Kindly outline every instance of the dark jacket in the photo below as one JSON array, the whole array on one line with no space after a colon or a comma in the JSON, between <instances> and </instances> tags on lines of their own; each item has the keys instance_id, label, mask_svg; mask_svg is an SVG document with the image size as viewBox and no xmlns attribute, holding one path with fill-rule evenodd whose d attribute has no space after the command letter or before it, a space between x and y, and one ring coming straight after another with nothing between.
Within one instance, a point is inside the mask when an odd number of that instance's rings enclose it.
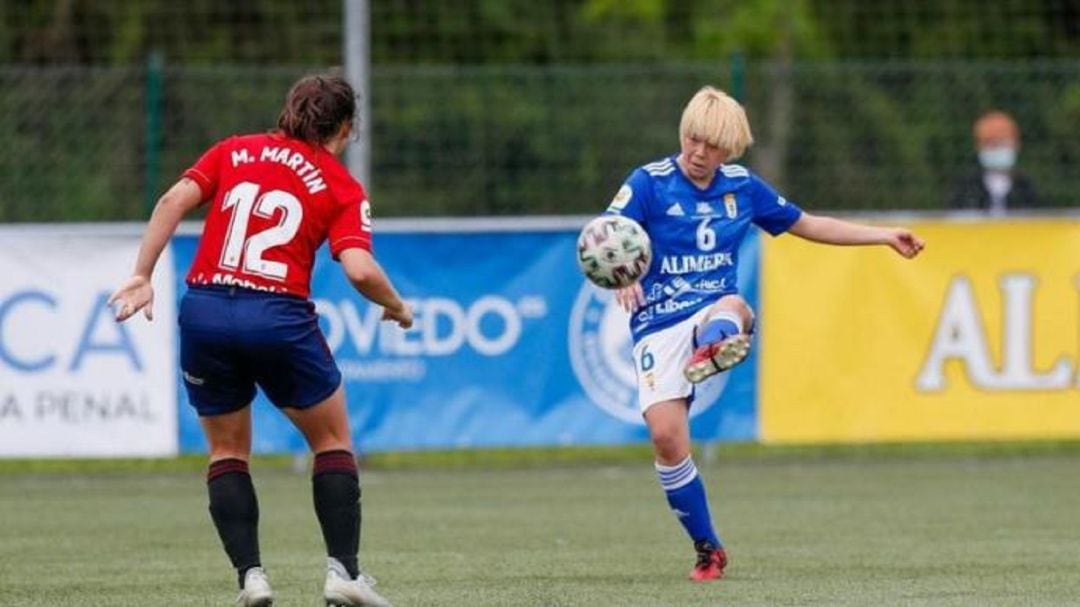
<instances>
[{"instance_id":1,"label":"dark jacket","mask_svg":"<svg viewBox=\"0 0 1080 607\"><path fill-rule=\"evenodd\" d=\"M990 210L991 197L983 182L983 169L978 169L967 174L956 182L949 204L951 209L979 210ZM1024 174L1014 171L1012 176L1013 182L1005 201L1007 210L1031 209L1039 207L1039 201L1032 180Z\"/></svg>"}]
</instances>

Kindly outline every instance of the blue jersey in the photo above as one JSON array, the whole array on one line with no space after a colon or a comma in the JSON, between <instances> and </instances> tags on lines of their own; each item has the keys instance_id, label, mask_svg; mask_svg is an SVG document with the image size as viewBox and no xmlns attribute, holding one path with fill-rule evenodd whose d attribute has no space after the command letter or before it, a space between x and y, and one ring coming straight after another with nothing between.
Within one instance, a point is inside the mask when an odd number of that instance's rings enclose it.
<instances>
[{"instance_id":1,"label":"blue jersey","mask_svg":"<svg viewBox=\"0 0 1080 607\"><path fill-rule=\"evenodd\" d=\"M786 232L803 213L797 206L776 193L773 188L742 166L731 164L721 166L709 187L703 190L691 182L679 169L674 155L635 169L615 196L607 212L632 218L644 227L652 241L653 263L640 282L647 302L631 319L631 332L635 343L644 336L682 321L724 295L737 292L736 273L739 247L752 222L774 236Z\"/></svg>"}]
</instances>

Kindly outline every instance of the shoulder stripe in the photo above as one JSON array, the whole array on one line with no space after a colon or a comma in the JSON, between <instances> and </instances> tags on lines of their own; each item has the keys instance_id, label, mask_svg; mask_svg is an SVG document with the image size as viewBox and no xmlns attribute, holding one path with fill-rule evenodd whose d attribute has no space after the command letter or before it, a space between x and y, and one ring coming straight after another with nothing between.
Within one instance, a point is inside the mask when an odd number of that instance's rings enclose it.
<instances>
[{"instance_id":1,"label":"shoulder stripe","mask_svg":"<svg viewBox=\"0 0 1080 607\"><path fill-rule=\"evenodd\" d=\"M665 159L663 160L646 164L641 167L647 170L654 169L662 169L667 168L672 166L670 159Z\"/></svg>"},{"instance_id":2,"label":"shoulder stripe","mask_svg":"<svg viewBox=\"0 0 1080 607\"><path fill-rule=\"evenodd\" d=\"M663 160L647 164L642 167L647 173L653 176L664 176L674 171L675 167L670 158L665 158Z\"/></svg>"},{"instance_id":3,"label":"shoulder stripe","mask_svg":"<svg viewBox=\"0 0 1080 607\"><path fill-rule=\"evenodd\" d=\"M733 164L730 165L726 164L721 166L721 170L724 175L728 177L744 177L749 176L749 172L744 166Z\"/></svg>"}]
</instances>

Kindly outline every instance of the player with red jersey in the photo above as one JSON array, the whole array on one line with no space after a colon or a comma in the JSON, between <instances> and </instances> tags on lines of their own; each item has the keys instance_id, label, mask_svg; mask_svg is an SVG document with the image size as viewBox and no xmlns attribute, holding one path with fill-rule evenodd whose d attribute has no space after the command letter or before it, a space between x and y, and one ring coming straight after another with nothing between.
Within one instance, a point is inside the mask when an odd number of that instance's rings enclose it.
<instances>
[{"instance_id":1,"label":"player with red jersey","mask_svg":"<svg viewBox=\"0 0 1080 607\"><path fill-rule=\"evenodd\" d=\"M272 605L273 593L261 564L258 539L258 506L248 467L251 448L251 403L258 385L302 432L315 456L312 479L314 503L329 557L323 597L329 606L390 605L372 589L374 581L359 570L360 490L341 378L321 330L308 292L316 252L324 241L358 292L384 309L383 318L409 329L413 315L372 255L370 207L363 189L337 159L348 144L355 114L355 92L345 80L336 76L308 76L291 88L273 133L230 137L211 147L157 203L144 236L133 274L111 297L120 322L142 310L152 320L153 291L149 280L158 258L184 215L204 202L211 204L180 308L181 369L191 404L196 408L209 444L208 492L212 519L237 574L241 590L238 602L246 607Z\"/></svg>"}]
</instances>

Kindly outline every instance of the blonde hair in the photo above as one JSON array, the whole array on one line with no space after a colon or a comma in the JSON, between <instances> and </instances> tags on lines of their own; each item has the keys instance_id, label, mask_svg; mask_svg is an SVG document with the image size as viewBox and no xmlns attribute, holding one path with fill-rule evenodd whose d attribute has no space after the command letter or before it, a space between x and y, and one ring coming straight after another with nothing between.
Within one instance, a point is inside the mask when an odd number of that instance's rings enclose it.
<instances>
[{"instance_id":1,"label":"blonde hair","mask_svg":"<svg viewBox=\"0 0 1080 607\"><path fill-rule=\"evenodd\" d=\"M734 99L722 91L711 86L705 86L696 93L688 103L683 112L680 124L680 138L694 137L705 141L727 152L729 161L738 158L754 142L744 108Z\"/></svg>"}]
</instances>

